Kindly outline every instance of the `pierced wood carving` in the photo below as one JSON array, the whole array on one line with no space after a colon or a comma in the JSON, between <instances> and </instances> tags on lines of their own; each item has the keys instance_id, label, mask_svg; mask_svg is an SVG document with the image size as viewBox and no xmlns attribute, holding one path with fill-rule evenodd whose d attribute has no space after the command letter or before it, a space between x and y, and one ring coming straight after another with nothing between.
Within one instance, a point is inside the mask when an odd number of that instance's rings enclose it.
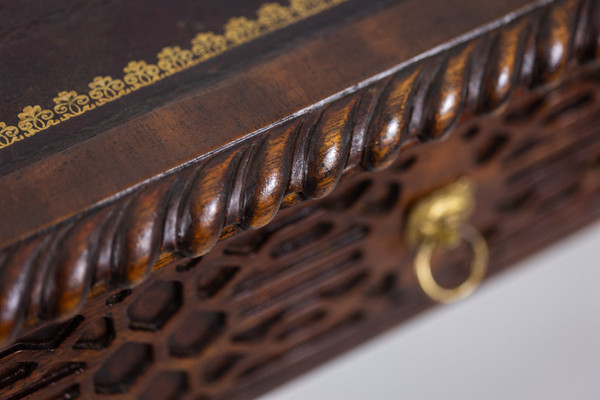
<instances>
[{"instance_id":1,"label":"pierced wood carving","mask_svg":"<svg viewBox=\"0 0 600 400\"><path fill-rule=\"evenodd\" d=\"M485 236L490 248L490 271L494 273L600 215L600 66L594 65L579 69L556 87L525 94L507 103L500 113L473 118L460 124L446 141L407 149L385 171L365 172L341 183L330 195L281 212L269 225L222 241L203 257L189 256L169 263L133 289L113 289L90 298L79 314L64 322L48 325L15 341L1 353L0 390L3 399L17 400L30 395L45 399L107 398L114 399L243 399L256 395L431 305L430 301L421 291L412 272L412 253L402 239L407 210L422 195L467 173L477 184L477 205L472 222ZM433 259L434 270L440 282L449 286L462 281L468 272L469 248ZM444 157L449 153L456 156L452 164Z\"/></svg>"}]
</instances>

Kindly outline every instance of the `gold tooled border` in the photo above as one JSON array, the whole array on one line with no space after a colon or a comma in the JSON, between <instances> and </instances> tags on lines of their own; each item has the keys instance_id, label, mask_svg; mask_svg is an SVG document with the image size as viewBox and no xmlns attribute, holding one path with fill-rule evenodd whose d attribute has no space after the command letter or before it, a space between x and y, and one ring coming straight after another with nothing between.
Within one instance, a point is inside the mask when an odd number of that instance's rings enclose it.
<instances>
[{"instance_id":1,"label":"gold tooled border","mask_svg":"<svg viewBox=\"0 0 600 400\"><path fill-rule=\"evenodd\" d=\"M60 92L53 100L53 110L37 105L24 107L22 112L18 114L18 122L16 126L0 122L0 150L50 127L82 114L144 87L152 84L178 72L188 69L227 50L326 10L348 0L290 0L289 6L283 6L277 3L266 3L259 8L256 19L248 19L244 17L232 17L224 27L224 33L200 32L191 41L191 48L182 48L178 46L165 47L157 55L156 64L139 61L130 61L124 69L124 75L121 79L108 76L96 76L88 85L90 89L87 94L79 94L73 90Z\"/></svg>"}]
</instances>

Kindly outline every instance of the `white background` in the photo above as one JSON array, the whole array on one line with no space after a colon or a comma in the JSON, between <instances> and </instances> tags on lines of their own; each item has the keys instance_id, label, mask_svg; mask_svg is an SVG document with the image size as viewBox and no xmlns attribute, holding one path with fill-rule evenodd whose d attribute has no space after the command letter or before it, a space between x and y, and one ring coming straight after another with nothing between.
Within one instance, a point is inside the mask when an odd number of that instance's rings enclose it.
<instances>
[{"instance_id":1,"label":"white background","mask_svg":"<svg viewBox=\"0 0 600 400\"><path fill-rule=\"evenodd\" d=\"M490 280L469 298L457 304L437 307L405 323L401 326L309 373L265 396L262 400L357 400L436 399L487 400L504 399L551 400L555 399L600 400L600 223L574 235Z\"/></svg>"}]
</instances>

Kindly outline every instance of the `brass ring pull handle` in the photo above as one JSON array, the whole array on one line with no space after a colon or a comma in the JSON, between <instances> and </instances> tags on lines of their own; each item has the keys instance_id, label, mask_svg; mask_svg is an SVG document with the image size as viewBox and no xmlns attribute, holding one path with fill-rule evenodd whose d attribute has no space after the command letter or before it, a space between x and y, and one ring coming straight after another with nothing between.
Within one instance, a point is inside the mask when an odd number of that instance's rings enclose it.
<instances>
[{"instance_id":1,"label":"brass ring pull handle","mask_svg":"<svg viewBox=\"0 0 600 400\"><path fill-rule=\"evenodd\" d=\"M471 263L471 269L469 277L461 284L455 288L447 289L438 285L433 276L430 263L433 250L439 245L434 241L427 241L418 248L415 260L415 272L420 285L424 292L431 298L439 302L448 303L464 298L471 294L481 282L486 273L488 252L486 243L483 237L473 228L469 226L463 226L460 230L460 234L463 239L470 243L473 253L473 259Z\"/></svg>"},{"instance_id":2,"label":"brass ring pull handle","mask_svg":"<svg viewBox=\"0 0 600 400\"><path fill-rule=\"evenodd\" d=\"M433 193L416 203L409 215L405 233L407 241L416 251L414 266L418 282L425 293L435 301L446 303L452 302L466 297L472 293L481 282L485 275L488 261L488 249L484 238L473 228L464 223L472 213L474 205L474 184L467 178L462 178L457 181ZM469 243L473 253L469 277L458 287L447 289L438 285L433 276L431 266L432 253L436 247L451 248L456 247L462 239Z\"/></svg>"}]
</instances>

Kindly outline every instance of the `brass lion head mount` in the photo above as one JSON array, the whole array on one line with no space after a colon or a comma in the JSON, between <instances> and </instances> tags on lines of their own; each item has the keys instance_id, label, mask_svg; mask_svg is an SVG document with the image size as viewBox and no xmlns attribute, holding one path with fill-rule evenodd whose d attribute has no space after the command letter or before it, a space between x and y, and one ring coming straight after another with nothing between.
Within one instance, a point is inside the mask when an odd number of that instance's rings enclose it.
<instances>
[{"instance_id":1,"label":"brass lion head mount","mask_svg":"<svg viewBox=\"0 0 600 400\"><path fill-rule=\"evenodd\" d=\"M433 192L420 200L412 207L408 215L405 236L408 244L415 249L425 242L434 242L437 246L454 247L460 243L460 227L466 222L473 212L475 201L475 185L469 178L463 177L446 186Z\"/></svg>"}]
</instances>

